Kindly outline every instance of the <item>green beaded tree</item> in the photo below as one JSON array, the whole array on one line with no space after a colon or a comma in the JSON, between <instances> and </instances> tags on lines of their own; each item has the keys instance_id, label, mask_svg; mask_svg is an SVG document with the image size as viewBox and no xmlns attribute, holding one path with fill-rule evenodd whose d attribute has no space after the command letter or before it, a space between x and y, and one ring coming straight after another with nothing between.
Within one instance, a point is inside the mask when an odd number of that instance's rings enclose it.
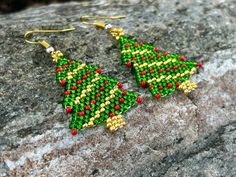
<instances>
[{"instance_id":1,"label":"green beaded tree","mask_svg":"<svg viewBox=\"0 0 236 177\"><path fill-rule=\"evenodd\" d=\"M154 45L146 44L133 40L124 36L119 37L121 49L121 56L122 64L132 68L132 70L136 76L137 83L143 87L148 87L152 95L159 99L172 93L178 88L182 90L187 93L196 88L196 84L188 80L192 74L196 73L197 67L202 67L202 63L198 63L190 61L186 61L184 56L177 54L172 54L165 51L160 51L159 48L152 46Z\"/></svg>"},{"instance_id":2,"label":"green beaded tree","mask_svg":"<svg viewBox=\"0 0 236 177\"><path fill-rule=\"evenodd\" d=\"M140 103L142 100L136 93L124 90L122 90L122 83L114 79L101 74L101 69L95 66L91 66L83 64L75 60L71 60L62 56L58 58L56 72L56 79L65 90L64 95L63 107L65 108L66 112L72 114L72 119L69 127L72 131L71 130L72 135L76 135L77 131L83 128L95 126L102 123L106 123L107 128L111 131L115 131L116 129L125 125L122 118L121 114L128 110L136 101Z\"/></svg>"}]
</instances>

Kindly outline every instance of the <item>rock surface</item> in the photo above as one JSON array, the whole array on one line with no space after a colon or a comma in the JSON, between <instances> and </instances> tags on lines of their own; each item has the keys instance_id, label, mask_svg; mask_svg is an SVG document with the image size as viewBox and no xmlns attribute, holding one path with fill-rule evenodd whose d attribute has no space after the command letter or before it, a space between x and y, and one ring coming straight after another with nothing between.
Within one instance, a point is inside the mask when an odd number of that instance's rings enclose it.
<instances>
[{"instance_id":1,"label":"rock surface","mask_svg":"<svg viewBox=\"0 0 236 177\"><path fill-rule=\"evenodd\" d=\"M228 176L236 176L236 30L236 4L234 0L193 1L189 0L180 1L176 0L124 0L120 1L104 0L90 2L85 1L80 3L56 4L35 8L31 8L18 13L0 16L0 126L0 176L76 176L80 177L95 176L113 177L184 176L205 176L209 177ZM78 29L74 32L61 34L52 34L40 37L48 41L56 48L71 56L89 64L99 64L107 75L114 76L124 82L126 88L137 91L144 97L144 103L128 111L125 118L128 123L127 127L112 134L105 131L103 126L81 131L78 136L72 137L68 131L69 118L64 113L60 103L62 99L60 87L55 82L54 66L48 55L39 46L32 46L25 43L22 36L26 30L35 29L64 28L72 24ZM128 36L135 36L140 40L153 44L171 52L181 52L194 61L204 61L204 68L191 79L198 83L198 89L187 96L179 92L159 101L153 99L147 91L137 87L134 78L125 67L121 66L119 50L105 32L79 23L80 15L92 15L90 14L107 15L127 15L127 19L108 21L114 25L120 26L124 28Z\"/></svg>"}]
</instances>

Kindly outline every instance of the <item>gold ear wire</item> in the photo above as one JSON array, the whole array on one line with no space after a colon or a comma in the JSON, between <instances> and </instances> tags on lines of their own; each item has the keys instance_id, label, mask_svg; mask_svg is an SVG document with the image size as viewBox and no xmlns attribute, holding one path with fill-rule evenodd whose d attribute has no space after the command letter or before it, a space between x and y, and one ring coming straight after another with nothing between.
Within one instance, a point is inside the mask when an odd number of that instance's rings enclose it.
<instances>
[{"instance_id":1,"label":"gold ear wire","mask_svg":"<svg viewBox=\"0 0 236 177\"><path fill-rule=\"evenodd\" d=\"M81 22L85 24L92 25L93 25L99 28L106 29L107 29L110 34L114 37L114 38L119 39L121 35L122 36L124 35L123 28L114 28L110 25L109 25L104 22L89 22L88 19L119 19L126 18L126 16L81 16L80 19Z\"/></svg>"},{"instance_id":2,"label":"gold ear wire","mask_svg":"<svg viewBox=\"0 0 236 177\"><path fill-rule=\"evenodd\" d=\"M80 19L81 22L85 24L93 25L99 28L105 28L106 24L105 22L89 22L85 20L92 19L119 19L126 18L126 16L81 16Z\"/></svg>"},{"instance_id":3,"label":"gold ear wire","mask_svg":"<svg viewBox=\"0 0 236 177\"><path fill-rule=\"evenodd\" d=\"M51 46L45 41L44 40L40 41L30 41L28 38L29 35L35 33L56 33L63 32L67 32L75 30L75 28L67 28L69 29L53 30L37 30L27 31L24 35L24 39L27 43L35 45L40 45L47 49L48 48Z\"/></svg>"}]
</instances>

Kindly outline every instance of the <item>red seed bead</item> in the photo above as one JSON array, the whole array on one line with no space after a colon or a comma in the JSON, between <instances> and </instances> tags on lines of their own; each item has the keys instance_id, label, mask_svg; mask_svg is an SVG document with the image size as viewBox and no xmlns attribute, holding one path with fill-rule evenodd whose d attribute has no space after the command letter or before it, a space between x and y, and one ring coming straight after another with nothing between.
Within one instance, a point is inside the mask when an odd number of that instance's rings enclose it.
<instances>
[{"instance_id":1,"label":"red seed bead","mask_svg":"<svg viewBox=\"0 0 236 177\"><path fill-rule=\"evenodd\" d=\"M82 78L82 79L86 79L87 77L87 75L83 75Z\"/></svg>"},{"instance_id":2,"label":"red seed bead","mask_svg":"<svg viewBox=\"0 0 236 177\"><path fill-rule=\"evenodd\" d=\"M180 82L176 82L175 85L177 87L179 87L181 83Z\"/></svg>"},{"instance_id":3,"label":"red seed bead","mask_svg":"<svg viewBox=\"0 0 236 177\"><path fill-rule=\"evenodd\" d=\"M169 72L170 70L170 68L166 68L166 71Z\"/></svg>"},{"instance_id":4,"label":"red seed bead","mask_svg":"<svg viewBox=\"0 0 236 177\"><path fill-rule=\"evenodd\" d=\"M158 52L157 57L160 58L161 56L160 52L159 54Z\"/></svg>"},{"instance_id":5,"label":"red seed bead","mask_svg":"<svg viewBox=\"0 0 236 177\"><path fill-rule=\"evenodd\" d=\"M100 74L102 71L99 67L98 69L97 67L96 72Z\"/></svg>"},{"instance_id":6,"label":"red seed bead","mask_svg":"<svg viewBox=\"0 0 236 177\"><path fill-rule=\"evenodd\" d=\"M96 102L93 98L90 102L91 104L95 104Z\"/></svg>"},{"instance_id":7,"label":"red seed bead","mask_svg":"<svg viewBox=\"0 0 236 177\"><path fill-rule=\"evenodd\" d=\"M62 69L60 68L56 68L56 72L58 73L62 71Z\"/></svg>"},{"instance_id":8,"label":"red seed bead","mask_svg":"<svg viewBox=\"0 0 236 177\"><path fill-rule=\"evenodd\" d=\"M141 71L140 74L142 75L146 75L146 72L145 71Z\"/></svg>"},{"instance_id":9,"label":"red seed bead","mask_svg":"<svg viewBox=\"0 0 236 177\"><path fill-rule=\"evenodd\" d=\"M144 100L140 97L137 97L136 102L138 103L142 103L143 101Z\"/></svg>"},{"instance_id":10,"label":"red seed bead","mask_svg":"<svg viewBox=\"0 0 236 177\"><path fill-rule=\"evenodd\" d=\"M172 86L171 82L170 84L169 82L167 85L167 88L171 88Z\"/></svg>"},{"instance_id":11,"label":"red seed bead","mask_svg":"<svg viewBox=\"0 0 236 177\"><path fill-rule=\"evenodd\" d=\"M142 46L143 44L143 42L139 42L139 45Z\"/></svg>"},{"instance_id":12,"label":"red seed bead","mask_svg":"<svg viewBox=\"0 0 236 177\"><path fill-rule=\"evenodd\" d=\"M151 56L149 57L151 61L152 60L154 59L154 56Z\"/></svg>"},{"instance_id":13,"label":"red seed bead","mask_svg":"<svg viewBox=\"0 0 236 177\"><path fill-rule=\"evenodd\" d=\"M64 95L69 95L70 93L70 91L68 90L66 91L64 91Z\"/></svg>"},{"instance_id":14,"label":"red seed bead","mask_svg":"<svg viewBox=\"0 0 236 177\"><path fill-rule=\"evenodd\" d=\"M158 89L161 90L164 88L162 86L158 86Z\"/></svg>"},{"instance_id":15,"label":"red seed bead","mask_svg":"<svg viewBox=\"0 0 236 177\"><path fill-rule=\"evenodd\" d=\"M120 98L119 101L120 103L124 103L124 98Z\"/></svg>"},{"instance_id":16,"label":"red seed bead","mask_svg":"<svg viewBox=\"0 0 236 177\"><path fill-rule=\"evenodd\" d=\"M69 61L68 64L74 64L74 61Z\"/></svg>"},{"instance_id":17,"label":"red seed bead","mask_svg":"<svg viewBox=\"0 0 236 177\"><path fill-rule=\"evenodd\" d=\"M71 86L72 91L73 90L76 90L78 88L75 86Z\"/></svg>"},{"instance_id":18,"label":"red seed bead","mask_svg":"<svg viewBox=\"0 0 236 177\"><path fill-rule=\"evenodd\" d=\"M78 111L78 116L84 116L85 114L85 112L84 111L80 111L79 113Z\"/></svg>"},{"instance_id":19,"label":"red seed bead","mask_svg":"<svg viewBox=\"0 0 236 177\"><path fill-rule=\"evenodd\" d=\"M91 109L90 105L85 105L84 109L85 107L85 110L90 110Z\"/></svg>"},{"instance_id":20,"label":"red seed bead","mask_svg":"<svg viewBox=\"0 0 236 177\"><path fill-rule=\"evenodd\" d=\"M129 47L130 45L131 44L127 43L126 42L125 47Z\"/></svg>"},{"instance_id":21,"label":"red seed bead","mask_svg":"<svg viewBox=\"0 0 236 177\"><path fill-rule=\"evenodd\" d=\"M69 106L68 105L65 109L66 113L71 113L72 112L72 108Z\"/></svg>"},{"instance_id":22,"label":"red seed bead","mask_svg":"<svg viewBox=\"0 0 236 177\"><path fill-rule=\"evenodd\" d=\"M118 88L122 88L123 86L124 85L120 82L117 83Z\"/></svg>"},{"instance_id":23,"label":"red seed bead","mask_svg":"<svg viewBox=\"0 0 236 177\"><path fill-rule=\"evenodd\" d=\"M154 51L157 52L159 51L159 48L155 47L157 48L154 48Z\"/></svg>"},{"instance_id":24,"label":"red seed bead","mask_svg":"<svg viewBox=\"0 0 236 177\"><path fill-rule=\"evenodd\" d=\"M126 64L127 67L131 67L131 65L132 65L130 61L129 60Z\"/></svg>"},{"instance_id":25,"label":"red seed bead","mask_svg":"<svg viewBox=\"0 0 236 177\"><path fill-rule=\"evenodd\" d=\"M142 86L140 87L145 87L146 86L146 82L145 81L141 81L140 85Z\"/></svg>"},{"instance_id":26,"label":"red seed bead","mask_svg":"<svg viewBox=\"0 0 236 177\"><path fill-rule=\"evenodd\" d=\"M117 104L114 108L115 110L119 110L120 108L119 104L118 106Z\"/></svg>"},{"instance_id":27,"label":"red seed bead","mask_svg":"<svg viewBox=\"0 0 236 177\"><path fill-rule=\"evenodd\" d=\"M160 99L161 98L161 94L159 93L158 92L155 96L156 99Z\"/></svg>"},{"instance_id":28,"label":"red seed bead","mask_svg":"<svg viewBox=\"0 0 236 177\"><path fill-rule=\"evenodd\" d=\"M135 57L133 57L132 60L137 60L137 58Z\"/></svg>"},{"instance_id":29,"label":"red seed bead","mask_svg":"<svg viewBox=\"0 0 236 177\"><path fill-rule=\"evenodd\" d=\"M201 63L203 62L199 62L195 65L200 68L200 66L201 68L203 64Z\"/></svg>"},{"instance_id":30,"label":"red seed bead","mask_svg":"<svg viewBox=\"0 0 236 177\"><path fill-rule=\"evenodd\" d=\"M152 69L148 71L151 73L153 73L156 72Z\"/></svg>"},{"instance_id":31,"label":"red seed bead","mask_svg":"<svg viewBox=\"0 0 236 177\"><path fill-rule=\"evenodd\" d=\"M182 65L181 63L181 67L184 67L187 66L183 63Z\"/></svg>"},{"instance_id":32,"label":"red seed bead","mask_svg":"<svg viewBox=\"0 0 236 177\"><path fill-rule=\"evenodd\" d=\"M109 82L110 81L106 80L105 79L104 84L108 84Z\"/></svg>"},{"instance_id":33,"label":"red seed bead","mask_svg":"<svg viewBox=\"0 0 236 177\"><path fill-rule=\"evenodd\" d=\"M123 90L122 93L123 96L127 94L127 90Z\"/></svg>"},{"instance_id":34,"label":"red seed bead","mask_svg":"<svg viewBox=\"0 0 236 177\"><path fill-rule=\"evenodd\" d=\"M173 67L174 70L178 69L178 67L179 66L175 65Z\"/></svg>"},{"instance_id":35,"label":"red seed bead","mask_svg":"<svg viewBox=\"0 0 236 177\"><path fill-rule=\"evenodd\" d=\"M97 92L96 97L100 97L101 95L102 94L98 93Z\"/></svg>"},{"instance_id":36,"label":"red seed bead","mask_svg":"<svg viewBox=\"0 0 236 177\"><path fill-rule=\"evenodd\" d=\"M164 56L167 56L168 54L167 50L166 52L165 50L163 53Z\"/></svg>"},{"instance_id":37,"label":"red seed bead","mask_svg":"<svg viewBox=\"0 0 236 177\"><path fill-rule=\"evenodd\" d=\"M77 129L73 128L71 131L71 135L74 136L77 134Z\"/></svg>"},{"instance_id":38,"label":"red seed bead","mask_svg":"<svg viewBox=\"0 0 236 177\"><path fill-rule=\"evenodd\" d=\"M151 89L153 88L153 85L149 85L148 88Z\"/></svg>"},{"instance_id":39,"label":"red seed bead","mask_svg":"<svg viewBox=\"0 0 236 177\"><path fill-rule=\"evenodd\" d=\"M62 68L67 68L68 67L65 63L64 65L63 63Z\"/></svg>"},{"instance_id":40,"label":"red seed bead","mask_svg":"<svg viewBox=\"0 0 236 177\"><path fill-rule=\"evenodd\" d=\"M161 69L158 70L159 74L160 73L164 71Z\"/></svg>"},{"instance_id":41,"label":"red seed bead","mask_svg":"<svg viewBox=\"0 0 236 177\"><path fill-rule=\"evenodd\" d=\"M91 70L87 70L86 73L89 74L91 73Z\"/></svg>"},{"instance_id":42,"label":"red seed bead","mask_svg":"<svg viewBox=\"0 0 236 177\"><path fill-rule=\"evenodd\" d=\"M66 81L64 80L60 80L60 85L63 86L65 85Z\"/></svg>"},{"instance_id":43,"label":"red seed bead","mask_svg":"<svg viewBox=\"0 0 236 177\"><path fill-rule=\"evenodd\" d=\"M133 44L134 47L138 47L138 44Z\"/></svg>"},{"instance_id":44,"label":"red seed bead","mask_svg":"<svg viewBox=\"0 0 236 177\"><path fill-rule=\"evenodd\" d=\"M115 116L115 113L111 112L109 114L110 119L111 118Z\"/></svg>"},{"instance_id":45,"label":"red seed bead","mask_svg":"<svg viewBox=\"0 0 236 177\"><path fill-rule=\"evenodd\" d=\"M82 82L82 80L77 80L76 82L77 84L81 84Z\"/></svg>"},{"instance_id":46,"label":"red seed bead","mask_svg":"<svg viewBox=\"0 0 236 177\"><path fill-rule=\"evenodd\" d=\"M141 60L143 60L143 61L147 59L144 57L142 57Z\"/></svg>"},{"instance_id":47,"label":"red seed bead","mask_svg":"<svg viewBox=\"0 0 236 177\"><path fill-rule=\"evenodd\" d=\"M183 56L179 56L179 60L181 61L185 61L185 57Z\"/></svg>"},{"instance_id":48,"label":"red seed bead","mask_svg":"<svg viewBox=\"0 0 236 177\"><path fill-rule=\"evenodd\" d=\"M100 88L101 91L104 91L105 89L104 85L103 87L102 85Z\"/></svg>"}]
</instances>

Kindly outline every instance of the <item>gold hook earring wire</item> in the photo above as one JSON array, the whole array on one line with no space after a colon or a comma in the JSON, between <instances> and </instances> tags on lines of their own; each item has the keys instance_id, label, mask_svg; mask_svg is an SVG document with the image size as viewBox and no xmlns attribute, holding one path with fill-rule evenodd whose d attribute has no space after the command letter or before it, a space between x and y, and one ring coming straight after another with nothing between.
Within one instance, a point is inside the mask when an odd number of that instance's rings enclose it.
<instances>
[{"instance_id":1,"label":"gold hook earring wire","mask_svg":"<svg viewBox=\"0 0 236 177\"><path fill-rule=\"evenodd\" d=\"M105 22L89 22L86 20L91 19L119 19L126 18L126 16L81 16L80 19L81 22L85 24L93 25L100 28L105 28L106 25Z\"/></svg>"},{"instance_id":2,"label":"gold hook earring wire","mask_svg":"<svg viewBox=\"0 0 236 177\"><path fill-rule=\"evenodd\" d=\"M41 41L30 41L28 38L29 35L35 33L54 33L67 32L75 30L77 28L67 28L69 29L53 30L37 30L27 31L24 35L24 39L27 43L35 45L40 45L44 47L45 48L49 48L50 46L47 42L43 40Z\"/></svg>"}]
</instances>

